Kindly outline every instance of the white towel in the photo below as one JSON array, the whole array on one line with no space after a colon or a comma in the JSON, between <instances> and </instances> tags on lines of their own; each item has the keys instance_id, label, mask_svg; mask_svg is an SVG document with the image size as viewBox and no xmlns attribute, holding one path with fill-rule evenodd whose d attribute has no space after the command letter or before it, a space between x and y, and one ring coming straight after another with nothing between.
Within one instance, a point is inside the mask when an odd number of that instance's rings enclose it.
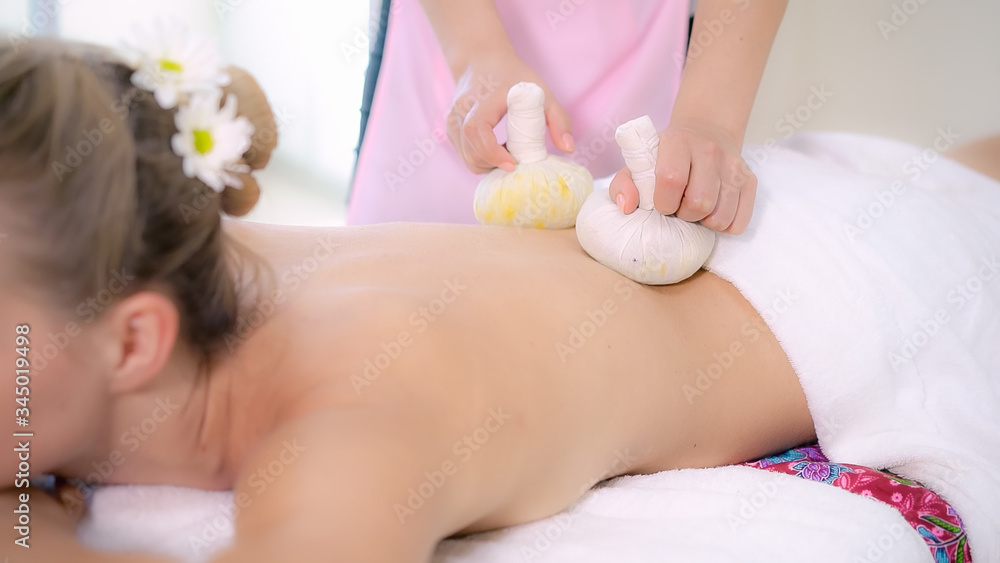
<instances>
[{"instance_id":1,"label":"white towel","mask_svg":"<svg viewBox=\"0 0 1000 563\"><path fill-rule=\"evenodd\" d=\"M80 540L92 548L104 551L115 551L143 552L175 558L182 561L201 562L228 546L234 537L233 496L231 492L205 491L187 488L163 486L107 486L95 490L88 504L88 512L76 531Z\"/></svg>"},{"instance_id":2,"label":"white towel","mask_svg":"<svg viewBox=\"0 0 1000 563\"><path fill-rule=\"evenodd\" d=\"M894 508L826 484L747 467L737 466L713 469L670 471L653 475L620 478L594 490L568 510L551 518L499 531L443 542L434 556L433 563L509 563L513 562L616 563L648 563L652 561L700 561L751 563L870 563L932 563L932 556L924 541ZM94 547L113 550L141 549L185 561L202 562L228 545L232 538L231 495L165 487L109 487L96 493L90 515L80 530L81 540Z\"/></svg>"},{"instance_id":3,"label":"white towel","mask_svg":"<svg viewBox=\"0 0 1000 563\"><path fill-rule=\"evenodd\" d=\"M981 562L1000 562L1000 187L999 183L939 155L934 147L924 149L873 137L849 134L803 134L772 150L752 146L744 153L761 182L753 219L743 237L721 236L706 268L734 284L762 315L785 350L803 386L824 454L838 462L890 469L937 492L955 507L966 525L974 559ZM939 149L954 141L951 132L942 129L936 142Z\"/></svg>"}]
</instances>

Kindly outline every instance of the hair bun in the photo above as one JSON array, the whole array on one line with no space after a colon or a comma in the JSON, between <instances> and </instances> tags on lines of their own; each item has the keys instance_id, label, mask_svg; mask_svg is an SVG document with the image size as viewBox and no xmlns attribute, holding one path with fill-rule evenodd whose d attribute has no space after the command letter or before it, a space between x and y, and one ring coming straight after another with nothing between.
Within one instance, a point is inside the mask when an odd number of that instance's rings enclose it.
<instances>
[{"instance_id":1,"label":"hair bun","mask_svg":"<svg viewBox=\"0 0 1000 563\"><path fill-rule=\"evenodd\" d=\"M259 185L255 178L249 173L234 173L242 182L242 188L227 187L221 194L221 206L223 211L228 215L235 217L241 217L249 213L255 206L258 202L260 197L260 190Z\"/></svg>"},{"instance_id":2,"label":"hair bun","mask_svg":"<svg viewBox=\"0 0 1000 563\"><path fill-rule=\"evenodd\" d=\"M243 161L254 171L262 169L267 165L278 142L278 129L274 114L264 92L254 78L244 69L234 66L228 66L225 71L230 75L231 83L223 89L225 94L234 94L238 100L238 115L245 117L253 124L255 131L252 137L251 148L243 155ZM252 210L260 199L260 187L255 178L249 173L235 173L243 184L242 188L227 187L221 194L221 209L228 215L235 217L244 216Z\"/></svg>"},{"instance_id":3,"label":"hair bun","mask_svg":"<svg viewBox=\"0 0 1000 563\"><path fill-rule=\"evenodd\" d=\"M238 100L238 115L246 117L253 125L255 129L251 147L244 155L244 161L253 170L263 169L268 163L272 153L278 142L278 129L274 114L264 92L254 78L246 70L233 66L228 66L225 71L230 75L231 83L223 89L225 94L235 94Z\"/></svg>"}]
</instances>

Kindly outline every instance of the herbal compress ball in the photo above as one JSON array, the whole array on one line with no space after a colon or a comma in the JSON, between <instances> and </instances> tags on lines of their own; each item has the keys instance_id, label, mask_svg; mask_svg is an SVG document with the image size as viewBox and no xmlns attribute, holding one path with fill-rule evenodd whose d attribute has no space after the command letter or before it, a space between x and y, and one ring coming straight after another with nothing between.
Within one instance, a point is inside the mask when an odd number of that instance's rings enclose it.
<instances>
[{"instance_id":1,"label":"herbal compress ball","mask_svg":"<svg viewBox=\"0 0 1000 563\"><path fill-rule=\"evenodd\" d=\"M574 227L578 213L593 188L593 179L588 169L565 158L549 155L545 146L546 126L544 112L544 92L537 84L523 82L513 86L508 93L507 147L517 163L515 171L508 172L498 168L490 172L480 183L475 193L474 210L477 220L486 225L555 229Z\"/></svg>"},{"instance_id":2,"label":"herbal compress ball","mask_svg":"<svg viewBox=\"0 0 1000 563\"><path fill-rule=\"evenodd\" d=\"M714 247L716 235L714 231L696 223L690 223L673 216L661 215L653 206L656 157L659 141L656 129L649 117L645 116L621 125L616 132L616 139L639 193L639 209L626 216L604 190L595 191L585 203L577 219L577 236L582 247L598 262L640 283L652 285L660 285L676 283L688 278L705 264Z\"/></svg>"}]
</instances>

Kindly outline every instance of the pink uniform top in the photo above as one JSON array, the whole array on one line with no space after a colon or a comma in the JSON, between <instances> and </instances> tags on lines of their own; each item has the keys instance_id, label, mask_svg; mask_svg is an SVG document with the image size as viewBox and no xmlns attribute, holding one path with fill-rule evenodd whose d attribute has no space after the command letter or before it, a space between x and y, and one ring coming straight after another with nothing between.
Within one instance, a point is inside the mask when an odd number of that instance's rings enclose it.
<instances>
[{"instance_id":1,"label":"pink uniform top","mask_svg":"<svg viewBox=\"0 0 1000 563\"><path fill-rule=\"evenodd\" d=\"M646 113L660 130L666 127L679 85L688 26L688 0L497 0L497 8L519 57L543 79L572 118L576 152L568 156L599 177L614 173L624 164L613 138L616 126ZM481 178L467 169L446 136L446 117L454 98L454 82L428 19L417 0L393 0L382 62L364 142L360 152L348 217L349 225L397 221L475 223L472 204L474 191ZM504 120L496 129L500 143L505 142ZM548 139L549 151L562 155ZM480 88L497 88L485 82Z\"/></svg>"}]
</instances>

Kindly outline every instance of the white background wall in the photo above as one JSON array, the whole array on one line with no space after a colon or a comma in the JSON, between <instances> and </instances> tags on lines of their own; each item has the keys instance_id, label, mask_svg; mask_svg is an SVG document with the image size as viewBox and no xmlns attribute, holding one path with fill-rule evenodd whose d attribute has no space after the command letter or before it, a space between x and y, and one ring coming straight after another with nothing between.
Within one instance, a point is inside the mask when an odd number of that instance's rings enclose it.
<instances>
[{"instance_id":1,"label":"white background wall","mask_svg":"<svg viewBox=\"0 0 1000 563\"><path fill-rule=\"evenodd\" d=\"M937 127L950 126L966 140L990 132L1000 132L1000 0L791 0L786 18L776 40L748 131L748 140L759 141L771 137L782 138L776 129L782 116L806 102L812 85L824 85L835 93L806 123L804 128L853 130L881 134L923 145L931 143ZM895 17L899 30L887 29L887 39L879 28L879 19L893 26L894 5L901 11Z\"/></svg>"},{"instance_id":2,"label":"white background wall","mask_svg":"<svg viewBox=\"0 0 1000 563\"><path fill-rule=\"evenodd\" d=\"M4 29L8 31L20 31L21 26L25 22L27 14L27 2L18 0L16 1L10 1L0 2L0 29Z\"/></svg>"},{"instance_id":3,"label":"white background wall","mask_svg":"<svg viewBox=\"0 0 1000 563\"><path fill-rule=\"evenodd\" d=\"M302 224L325 224L343 221L343 204L353 169L368 48L369 9L368 0L98 0L58 0L63 5L59 32L63 37L116 46L132 39L135 23L147 25L157 18L178 18L203 33L218 37L227 61L250 70L263 87L279 118L281 144L262 180L262 203L250 218ZM27 0L0 0L0 26L20 33L25 24Z\"/></svg>"},{"instance_id":4,"label":"white background wall","mask_svg":"<svg viewBox=\"0 0 1000 563\"><path fill-rule=\"evenodd\" d=\"M966 140L1000 128L1000 0L792 0L774 48L748 132L748 142L783 137L788 125L786 113L806 115L802 128L854 130L888 135L922 145L931 143L937 127L951 127ZM148 22L157 16L180 17L192 26L219 37L229 60L254 71L278 113L287 116L279 151L262 182L265 198L253 218L305 224L337 223L343 216L343 202L353 165L364 73L367 63L369 11L368 0L58 0L64 4L61 25L64 36L115 45L128 36L134 22ZM25 26L28 0L0 0L0 27L19 31ZM819 109L801 110L814 86L834 93ZM879 19L899 29L880 31Z\"/></svg>"}]
</instances>

